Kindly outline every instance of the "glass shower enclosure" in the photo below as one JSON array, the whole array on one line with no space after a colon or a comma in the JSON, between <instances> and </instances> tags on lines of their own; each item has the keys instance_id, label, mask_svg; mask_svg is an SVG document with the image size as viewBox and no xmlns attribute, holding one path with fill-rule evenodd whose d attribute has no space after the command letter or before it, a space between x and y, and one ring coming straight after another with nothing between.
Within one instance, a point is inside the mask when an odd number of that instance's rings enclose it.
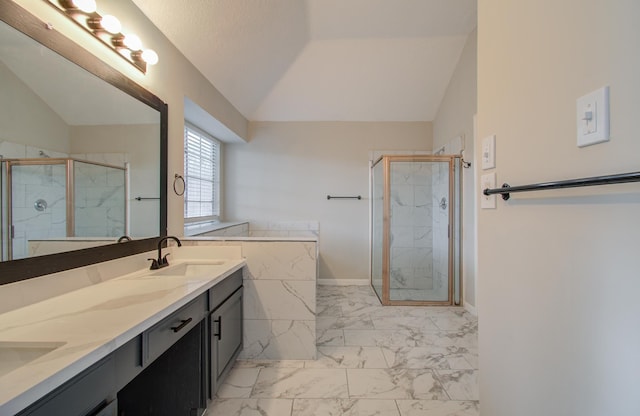
<instances>
[{"instance_id":1,"label":"glass shower enclosure","mask_svg":"<svg viewBox=\"0 0 640 416\"><path fill-rule=\"evenodd\" d=\"M127 222L127 168L67 158L37 158L35 159L0 159L0 256L2 260L12 260L30 257L35 245L44 240L62 240L74 237L115 237L126 234Z\"/></svg>"},{"instance_id":2,"label":"glass shower enclosure","mask_svg":"<svg viewBox=\"0 0 640 416\"><path fill-rule=\"evenodd\" d=\"M417 155L407 156L392 155L380 157L371 167L371 219L371 285L383 305L459 305L461 297L461 274L460 270L461 248L460 228L461 204L461 157L457 155Z\"/></svg>"}]
</instances>

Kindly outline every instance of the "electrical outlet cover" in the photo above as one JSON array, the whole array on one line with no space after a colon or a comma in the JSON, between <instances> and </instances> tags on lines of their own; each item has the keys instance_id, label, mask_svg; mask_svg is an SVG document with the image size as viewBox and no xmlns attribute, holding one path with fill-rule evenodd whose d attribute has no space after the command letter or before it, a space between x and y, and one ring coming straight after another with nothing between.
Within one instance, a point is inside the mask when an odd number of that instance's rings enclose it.
<instances>
[{"instance_id":1,"label":"electrical outlet cover","mask_svg":"<svg viewBox=\"0 0 640 416\"><path fill-rule=\"evenodd\" d=\"M481 196L481 205L480 203L482 209L496 209L496 195L484 195L483 191L488 188L492 189L496 187L496 172L486 174L482 175L480 180L481 184L480 188Z\"/></svg>"}]
</instances>

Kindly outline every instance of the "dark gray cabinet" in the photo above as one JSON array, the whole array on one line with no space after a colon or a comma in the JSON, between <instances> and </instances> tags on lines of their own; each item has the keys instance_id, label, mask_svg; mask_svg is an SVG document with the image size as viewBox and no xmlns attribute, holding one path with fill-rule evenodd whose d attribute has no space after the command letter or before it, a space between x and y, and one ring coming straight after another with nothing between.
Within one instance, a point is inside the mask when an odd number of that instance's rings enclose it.
<instances>
[{"instance_id":1,"label":"dark gray cabinet","mask_svg":"<svg viewBox=\"0 0 640 416\"><path fill-rule=\"evenodd\" d=\"M207 398L207 327L206 323L208 295L203 294L153 326L115 352L117 363L117 379L120 384L117 396L118 402L118 415L155 416L199 416L205 411Z\"/></svg>"},{"instance_id":2,"label":"dark gray cabinet","mask_svg":"<svg viewBox=\"0 0 640 416\"><path fill-rule=\"evenodd\" d=\"M217 391L233 366L235 360L242 349L243 343L243 305L242 271L241 269L210 290L210 307L212 311L209 318L210 344L210 374L209 378L210 386L210 398L214 398Z\"/></svg>"},{"instance_id":3,"label":"dark gray cabinet","mask_svg":"<svg viewBox=\"0 0 640 416\"><path fill-rule=\"evenodd\" d=\"M54 415L77 416L116 416L115 365L113 357L110 356L95 364L71 380L54 390L25 410L19 413L18 416L50 416Z\"/></svg>"},{"instance_id":4,"label":"dark gray cabinet","mask_svg":"<svg viewBox=\"0 0 640 416\"><path fill-rule=\"evenodd\" d=\"M118 416L199 416L203 414L206 408L207 401L206 382L206 344L205 340L206 326L204 318L172 345L130 382L118 392Z\"/></svg>"}]
</instances>

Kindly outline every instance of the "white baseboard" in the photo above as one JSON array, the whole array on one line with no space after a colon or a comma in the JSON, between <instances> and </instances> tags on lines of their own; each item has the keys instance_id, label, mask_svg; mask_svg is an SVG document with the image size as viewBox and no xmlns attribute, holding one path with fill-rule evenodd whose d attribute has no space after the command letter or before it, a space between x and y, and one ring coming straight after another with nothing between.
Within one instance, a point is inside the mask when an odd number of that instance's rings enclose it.
<instances>
[{"instance_id":1,"label":"white baseboard","mask_svg":"<svg viewBox=\"0 0 640 416\"><path fill-rule=\"evenodd\" d=\"M366 286L370 285L370 281L367 279L317 279L317 285L340 286Z\"/></svg>"},{"instance_id":2,"label":"white baseboard","mask_svg":"<svg viewBox=\"0 0 640 416\"><path fill-rule=\"evenodd\" d=\"M476 308L472 305L468 303L465 302L464 305L465 310L467 311L474 316L477 317L477 312Z\"/></svg>"}]
</instances>

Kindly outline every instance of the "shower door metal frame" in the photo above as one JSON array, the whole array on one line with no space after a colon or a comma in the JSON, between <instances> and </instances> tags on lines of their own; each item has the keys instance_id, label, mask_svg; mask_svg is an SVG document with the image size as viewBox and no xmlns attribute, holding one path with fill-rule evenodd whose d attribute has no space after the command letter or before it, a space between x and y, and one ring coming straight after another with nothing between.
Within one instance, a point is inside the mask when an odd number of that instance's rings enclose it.
<instances>
[{"instance_id":1,"label":"shower door metal frame","mask_svg":"<svg viewBox=\"0 0 640 416\"><path fill-rule=\"evenodd\" d=\"M388 306L451 306L456 305L455 294L454 258L455 252L454 246L458 227L455 216L455 204L459 202L455 190L455 164L457 158L459 163L460 155L385 155L377 159L371 166L371 172L378 163L383 163L383 180L384 184L383 195L383 220L382 267L382 293L381 304ZM448 162L449 185L448 224L448 301L395 300L390 300L390 243L391 221L391 162ZM462 276L460 267L460 275L458 279L460 298L462 298ZM462 258L461 235L459 241L459 248L460 258ZM460 188L462 190L462 175L459 174ZM369 284L373 285L373 273L372 271ZM459 211L462 212L461 199ZM375 289L374 293L380 298ZM370 257L373 263L373 255Z\"/></svg>"}]
</instances>

